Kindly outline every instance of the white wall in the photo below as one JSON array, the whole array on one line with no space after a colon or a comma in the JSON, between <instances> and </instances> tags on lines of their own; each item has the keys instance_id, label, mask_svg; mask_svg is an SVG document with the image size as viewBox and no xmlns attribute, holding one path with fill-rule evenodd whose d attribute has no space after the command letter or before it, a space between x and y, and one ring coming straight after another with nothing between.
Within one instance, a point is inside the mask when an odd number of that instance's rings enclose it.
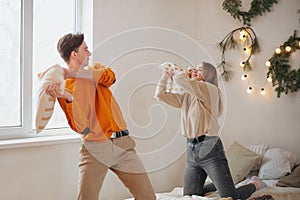
<instances>
[{"instance_id":1,"label":"white wall","mask_svg":"<svg viewBox=\"0 0 300 200\"><path fill-rule=\"evenodd\" d=\"M182 185L185 158L184 153L184 138L180 135L179 118L179 111L170 107L160 104L152 99L156 82L159 78L161 72L158 68L159 63L169 60L184 66L197 63L203 60L218 63L221 55L215 44L234 28L240 27L241 23L235 20L221 8L222 1L186 0L154 0L144 1L132 0L122 1L96 0L94 4L94 31L93 46L94 60L110 65L116 72L118 78L113 90L119 102L130 130L137 142L137 149L149 172L150 177L156 192L169 191L174 187ZM298 144L300 137L299 131L300 93L288 95L283 94L281 98L277 98L271 87L267 96L256 94L248 95L245 91L248 85L239 78L242 73L236 65L234 79L224 85L226 108L226 113L222 135L225 146L229 146L234 140L247 144L267 143L273 146L289 148L300 156L300 152ZM76 198L77 186L79 143L72 143L1 150L0 154L1 163L0 178L0 199L11 200L22 199L26 200L45 199L69 200ZM252 75L254 84L259 85L263 83L266 70L264 63L272 54L275 48L282 43L292 34L294 29L300 30L297 11L300 7L300 0L281 1L272 7L272 12L256 18L253 22L253 27L258 36L262 52L253 58L255 65ZM107 174L101 194L100 200L118 200L130 196L128 191L112 173ZM228 60L232 63L240 63L240 51L232 51L228 56Z\"/></svg>"},{"instance_id":2,"label":"white wall","mask_svg":"<svg viewBox=\"0 0 300 200\"><path fill-rule=\"evenodd\" d=\"M117 75L117 81L112 89L119 102L131 134L137 142L137 150L149 172L150 178L156 192L170 191L176 186L182 185L185 158L184 153L185 141L180 132L180 111L159 103L153 99L156 84L162 72L158 67L159 63L167 61L173 61L180 65L187 66L196 61L195 52L203 52L203 58L209 58L204 49L197 46L196 42L191 37L195 38L197 30L196 26L197 14L196 1L167 0L163 1L156 0L146 1L131 0L127 1L113 1L102 0L94 2L94 18L93 59L113 68ZM100 199L119 199L129 197L129 193L116 177L110 172L105 180Z\"/></svg>"},{"instance_id":3,"label":"white wall","mask_svg":"<svg viewBox=\"0 0 300 200\"><path fill-rule=\"evenodd\" d=\"M180 154L184 147L184 140L180 135L178 112L170 107L158 103L152 99L156 82L159 78L161 71L157 68L159 63L166 61L172 61L180 65L185 66L198 63L203 60L218 64L222 56L216 45L230 31L243 25L233 18L221 8L222 1L187 0L143 1L134 0L124 1L112 1L102 0L94 2L94 60L101 62L112 67L116 72L118 78L113 90L122 108L132 134L138 142L137 151L151 156L147 157L142 154L142 158L148 168L156 191L162 191L182 183L182 171L175 168L165 168L161 170L152 170L159 165L164 166L167 155L173 155L167 151L161 152L164 147L173 149L174 154ZM240 76L243 74L238 66L241 58L241 51L236 50L228 53L227 58L230 63L237 63L234 68L235 76L230 82L221 84L224 91L226 112L223 118L221 136L226 147L236 140L245 145L266 143L273 147L285 147L300 155L300 150L298 145L300 125L298 120L300 112L299 92L287 96L283 94L281 98L277 98L270 83L266 85L267 95L262 97L258 92L251 95L246 94L247 83L241 81ZM257 89L264 84L267 71L265 61L271 57L275 48L281 44L293 33L294 29L300 30L297 11L300 6L299 0L292 0L288 2L282 1L272 7L272 12L258 17L253 20L252 24L261 45L261 52L252 59L254 70L251 74L251 81ZM152 178L163 172L179 175L177 182L167 182L163 185L159 185L160 181ZM110 176L106 178L109 183L103 188L102 197L108 197L114 192L109 188L117 180L109 180ZM184 158L174 163L184 169ZM170 137L175 137L172 144L166 142ZM154 165L153 163L154 157L157 157ZM292 61L298 64L300 60ZM292 57L297 60L297 55Z\"/></svg>"},{"instance_id":4,"label":"white wall","mask_svg":"<svg viewBox=\"0 0 300 200\"><path fill-rule=\"evenodd\" d=\"M300 156L300 149L298 144L300 140L300 125L299 121L300 111L300 93L298 92L288 95L282 94L280 99L270 84L266 84L267 96L261 96L258 91L250 95L246 93L248 84L240 79L243 73L240 69L239 64L241 60L241 50L230 50L227 56L227 60L234 66L235 77L229 82L225 83L227 106L226 118L222 133L222 138L227 147L235 140L245 144L267 143L274 147L282 147L289 148ZM272 12L266 14L255 18L252 23L252 27L257 35L259 43L261 48L261 52L253 57L251 61L253 65L253 71L250 75L250 80L257 89L264 84L267 71L265 63L268 59L272 57L274 50L285 42L293 33L295 29L298 30L298 38L300 34L299 14L297 12L300 7L300 0L292 0L290 1L278 1L278 4L272 5ZM223 39L225 35L235 28L243 26L239 21L235 20L226 12L220 7L223 1L219 0L208 3L202 0L198 2L198 14L197 39L208 51L217 64L221 59L220 51L216 48L215 44ZM294 69L299 68L300 58L299 50L291 56L290 62Z\"/></svg>"},{"instance_id":5,"label":"white wall","mask_svg":"<svg viewBox=\"0 0 300 200\"><path fill-rule=\"evenodd\" d=\"M0 149L0 156L1 163L0 172L0 199L11 200L23 199L24 200L36 200L40 199L51 200L55 199L58 200L68 200L76 199L78 170L79 140L76 142L53 145L34 146L30 147L7 149Z\"/></svg>"}]
</instances>

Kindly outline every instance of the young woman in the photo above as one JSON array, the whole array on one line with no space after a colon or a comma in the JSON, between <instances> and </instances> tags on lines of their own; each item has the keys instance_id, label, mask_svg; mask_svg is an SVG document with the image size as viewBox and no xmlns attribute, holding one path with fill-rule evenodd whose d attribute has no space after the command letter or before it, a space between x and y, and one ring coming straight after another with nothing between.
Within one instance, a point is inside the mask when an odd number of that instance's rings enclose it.
<instances>
[{"instance_id":1,"label":"young woman","mask_svg":"<svg viewBox=\"0 0 300 200\"><path fill-rule=\"evenodd\" d=\"M236 189L231 175L221 139L218 135L219 128L217 119L222 113L222 105L221 92L218 86L217 72L214 66L208 63L203 62L196 67L190 74L182 73L173 76L165 70L157 86L155 96L157 99L177 108L181 108L181 119L182 133L187 139L186 150L187 156L187 160L184 179L184 195L204 195L208 192L218 190L220 197L231 197L234 199L246 199L254 192L259 189L266 186L258 177L251 177L252 183L240 187ZM174 82L186 91L182 94L175 94L166 92L166 85L167 81L171 76ZM208 175L213 182L210 184L204 184Z\"/></svg>"}]
</instances>

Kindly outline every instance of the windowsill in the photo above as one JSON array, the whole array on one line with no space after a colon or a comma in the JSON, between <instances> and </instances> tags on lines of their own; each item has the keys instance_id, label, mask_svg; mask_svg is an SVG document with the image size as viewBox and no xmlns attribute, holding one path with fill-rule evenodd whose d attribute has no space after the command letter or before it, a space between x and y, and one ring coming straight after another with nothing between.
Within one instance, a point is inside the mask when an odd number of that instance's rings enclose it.
<instances>
[{"instance_id":1,"label":"windowsill","mask_svg":"<svg viewBox=\"0 0 300 200\"><path fill-rule=\"evenodd\" d=\"M0 140L0 150L3 149L21 148L25 147L38 146L47 145L60 144L69 143L67 144L74 143L80 143L81 141L81 139L79 135L77 134L68 134L64 135L58 135L46 136L36 137L26 138L14 139Z\"/></svg>"}]
</instances>

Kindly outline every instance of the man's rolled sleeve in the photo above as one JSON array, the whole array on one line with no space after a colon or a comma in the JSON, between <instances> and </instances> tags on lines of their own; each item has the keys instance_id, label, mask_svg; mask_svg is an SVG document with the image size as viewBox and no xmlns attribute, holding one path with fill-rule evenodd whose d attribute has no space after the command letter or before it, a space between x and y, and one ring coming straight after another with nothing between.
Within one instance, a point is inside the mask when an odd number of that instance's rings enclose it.
<instances>
[{"instance_id":1,"label":"man's rolled sleeve","mask_svg":"<svg viewBox=\"0 0 300 200\"><path fill-rule=\"evenodd\" d=\"M98 70L94 70L94 74L93 78L95 82L97 82L99 84L103 85L107 87L110 87L116 80L115 73L109 68L105 68L103 69L103 68Z\"/></svg>"}]
</instances>

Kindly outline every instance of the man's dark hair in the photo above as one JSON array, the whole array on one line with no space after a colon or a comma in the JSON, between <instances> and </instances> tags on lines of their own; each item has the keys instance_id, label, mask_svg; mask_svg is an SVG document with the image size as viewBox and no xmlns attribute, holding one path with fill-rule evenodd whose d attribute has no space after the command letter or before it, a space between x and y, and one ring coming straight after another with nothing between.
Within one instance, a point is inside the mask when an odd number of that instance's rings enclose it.
<instances>
[{"instance_id":1,"label":"man's dark hair","mask_svg":"<svg viewBox=\"0 0 300 200\"><path fill-rule=\"evenodd\" d=\"M83 43L84 39L84 34L82 33L77 33L75 34L69 33L60 38L57 44L57 49L60 54L61 58L67 63L69 62L70 56L72 51L76 51L81 44Z\"/></svg>"}]
</instances>

